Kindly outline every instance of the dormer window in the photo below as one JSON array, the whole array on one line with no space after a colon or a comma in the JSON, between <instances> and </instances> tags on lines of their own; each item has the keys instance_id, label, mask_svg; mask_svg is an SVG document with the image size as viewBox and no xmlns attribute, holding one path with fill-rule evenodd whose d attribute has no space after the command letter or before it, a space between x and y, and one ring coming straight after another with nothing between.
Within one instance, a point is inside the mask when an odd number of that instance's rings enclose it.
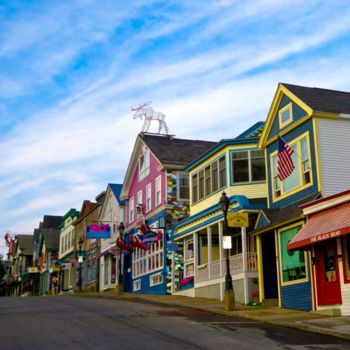
<instances>
[{"instance_id":1,"label":"dormer window","mask_svg":"<svg viewBox=\"0 0 350 350\"><path fill-rule=\"evenodd\" d=\"M282 108L279 112L279 123L280 129L284 128L285 126L289 124L293 121L292 108L292 103L289 103L289 104Z\"/></svg>"},{"instance_id":2,"label":"dormer window","mask_svg":"<svg viewBox=\"0 0 350 350\"><path fill-rule=\"evenodd\" d=\"M139 164L139 179L140 181L146 177L150 172L150 152L145 146L140 157Z\"/></svg>"}]
</instances>

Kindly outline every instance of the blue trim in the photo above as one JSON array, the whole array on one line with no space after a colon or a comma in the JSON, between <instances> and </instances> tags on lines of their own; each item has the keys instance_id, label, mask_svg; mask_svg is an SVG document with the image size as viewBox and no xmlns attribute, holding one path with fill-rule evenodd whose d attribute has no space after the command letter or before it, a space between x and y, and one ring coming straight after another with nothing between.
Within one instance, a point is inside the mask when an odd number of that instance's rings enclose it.
<instances>
[{"instance_id":1,"label":"blue trim","mask_svg":"<svg viewBox=\"0 0 350 350\"><path fill-rule=\"evenodd\" d=\"M259 139L259 137L253 137L255 138L245 139L234 139L222 140L216 145L215 146L192 162L187 165L184 169L185 171L189 171L209 157L221 149L227 146L232 145L238 145L245 144L258 143Z\"/></svg>"},{"instance_id":2,"label":"blue trim","mask_svg":"<svg viewBox=\"0 0 350 350\"><path fill-rule=\"evenodd\" d=\"M253 134L260 129L262 130L264 126L265 122L264 121L260 121L256 123L241 134L236 137L239 138L252 137L252 133Z\"/></svg>"},{"instance_id":3,"label":"blue trim","mask_svg":"<svg viewBox=\"0 0 350 350\"><path fill-rule=\"evenodd\" d=\"M206 209L181 221L173 226L173 231L181 227L199 219L216 211L221 210L220 204L218 203ZM238 211L244 209L261 209L265 207L263 204L259 205L260 204L251 204L249 200L246 196L240 195L234 195L230 197L229 196L230 202L234 201L239 203L239 206L235 207L232 211Z\"/></svg>"},{"instance_id":4,"label":"blue trim","mask_svg":"<svg viewBox=\"0 0 350 350\"><path fill-rule=\"evenodd\" d=\"M125 200L121 200L120 196L121 194L122 186L124 185L120 184L113 184L109 183L107 187L107 188L110 187L112 192L117 200L119 204L119 205L124 206L125 204Z\"/></svg>"}]
</instances>

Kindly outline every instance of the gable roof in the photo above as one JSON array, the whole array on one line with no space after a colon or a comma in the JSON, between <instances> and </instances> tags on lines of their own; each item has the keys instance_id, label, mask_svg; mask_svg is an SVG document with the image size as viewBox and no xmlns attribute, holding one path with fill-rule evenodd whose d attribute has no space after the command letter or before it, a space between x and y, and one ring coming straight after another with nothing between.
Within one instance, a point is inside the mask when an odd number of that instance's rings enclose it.
<instances>
[{"instance_id":1,"label":"gable roof","mask_svg":"<svg viewBox=\"0 0 350 350\"><path fill-rule=\"evenodd\" d=\"M20 234L18 235L17 236L17 240L18 248L21 249L21 254L26 256L34 254L33 253L33 235L26 235Z\"/></svg>"},{"instance_id":2,"label":"gable roof","mask_svg":"<svg viewBox=\"0 0 350 350\"><path fill-rule=\"evenodd\" d=\"M211 148L206 152L202 154L187 165L184 169L188 171L194 168L204 160L208 158L221 149L229 145L237 145L255 143L259 143L259 138L261 134L264 127L264 122L260 121L253 125L245 131L236 137L235 138L225 139L220 140L216 145Z\"/></svg>"},{"instance_id":3,"label":"gable roof","mask_svg":"<svg viewBox=\"0 0 350 350\"><path fill-rule=\"evenodd\" d=\"M90 213L101 205L100 203L92 202L89 200L84 200L82 206L80 213L76 221L73 222L74 227L75 226L79 223Z\"/></svg>"},{"instance_id":4,"label":"gable roof","mask_svg":"<svg viewBox=\"0 0 350 350\"><path fill-rule=\"evenodd\" d=\"M124 185L120 184L113 184L109 183L108 186L111 190L117 200L120 206L121 205L125 205L125 201L120 198L122 187Z\"/></svg>"},{"instance_id":5,"label":"gable roof","mask_svg":"<svg viewBox=\"0 0 350 350\"><path fill-rule=\"evenodd\" d=\"M212 147L215 146L216 142L197 140L180 139L165 135L140 133L139 136L144 142L159 161L164 165L177 165L184 166Z\"/></svg>"},{"instance_id":6,"label":"gable roof","mask_svg":"<svg viewBox=\"0 0 350 350\"><path fill-rule=\"evenodd\" d=\"M308 87L282 83L280 83L296 96L298 97L311 108L315 111L319 111L333 113L343 113L350 114L350 93L346 92L320 88L312 87Z\"/></svg>"},{"instance_id":7,"label":"gable roof","mask_svg":"<svg viewBox=\"0 0 350 350\"><path fill-rule=\"evenodd\" d=\"M48 215L44 215L43 220L43 225L42 227L43 229L48 228L55 228L59 227L60 224L63 218L63 216Z\"/></svg>"},{"instance_id":8,"label":"gable roof","mask_svg":"<svg viewBox=\"0 0 350 350\"><path fill-rule=\"evenodd\" d=\"M165 167L176 169L183 169L185 165L189 163L212 147L216 145L216 142L199 140L191 140L174 138L172 135L165 135L146 133L139 133L136 139L134 147L131 155L126 173L124 177L124 181L120 196L123 200L127 196L135 170L137 167L140 153L143 146L146 145L159 162Z\"/></svg>"},{"instance_id":9,"label":"gable roof","mask_svg":"<svg viewBox=\"0 0 350 350\"><path fill-rule=\"evenodd\" d=\"M279 83L269 110L265 125L259 143L259 148L264 148L268 140L268 136L272 127L273 122L283 95L285 95L299 105L306 113L304 120L311 118L314 115L325 115L337 116L337 114L350 114L350 93L346 92L319 88L302 86L285 83ZM281 136L288 132L292 128L296 126L292 124L283 130L282 129L280 134ZM277 136L271 137L271 142L274 141Z\"/></svg>"},{"instance_id":10,"label":"gable roof","mask_svg":"<svg viewBox=\"0 0 350 350\"><path fill-rule=\"evenodd\" d=\"M45 244L46 249L50 251L55 251L59 249L59 245L60 231L61 230L53 228L43 229L43 233Z\"/></svg>"}]
</instances>

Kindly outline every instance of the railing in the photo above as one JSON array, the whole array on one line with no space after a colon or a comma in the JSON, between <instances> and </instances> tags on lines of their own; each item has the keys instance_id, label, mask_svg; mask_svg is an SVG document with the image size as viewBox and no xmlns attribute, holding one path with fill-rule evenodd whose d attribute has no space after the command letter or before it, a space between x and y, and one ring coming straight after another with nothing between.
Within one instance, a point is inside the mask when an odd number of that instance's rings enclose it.
<instances>
[{"instance_id":1,"label":"railing","mask_svg":"<svg viewBox=\"0 0 350 350\"><path fill-rule=\"evenodd\" d=\"M206 264L197 267L196 282L203 282L208 280L208 265Z\"/></svg>"}]
</instances>

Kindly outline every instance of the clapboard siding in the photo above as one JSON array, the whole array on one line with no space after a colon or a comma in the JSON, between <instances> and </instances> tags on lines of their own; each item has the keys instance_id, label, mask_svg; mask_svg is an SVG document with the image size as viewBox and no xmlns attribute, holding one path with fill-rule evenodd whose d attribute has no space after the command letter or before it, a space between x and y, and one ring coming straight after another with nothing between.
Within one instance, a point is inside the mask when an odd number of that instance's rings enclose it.
<instances>
[{"instance_id":1,"label":"clapboard siding","mask_svg":"<svg viewBox=\"0 0 350 350\"><path fill-rule=\"evenodd\" d=\"M311 160L313 181L313 185L303 190L286 197L277 201L273 202L272 187L272 178L271 169L270 154L277 150L277 141L274 142L267 147L267 160L266 158L267 165L269 202L271 208L278 208L286 206L294 203L302 199L318 192L317 175L315 152L315 147L313 133L313 127L312 122L313 121L309 120L294 129L284 136L284 138L288 143L302 134L308 131L310 135L310 153Z\"/></svg>"},{"instance_id":2,"label":"clapboard siding","mask_svg":"<svg viewBox=\"0 0 350 350\"><path fill-rule=\"evenodd\" d=\"M341 312L342 316L350 316L350 283L344 283L343 265L343 261L342 260L338 260L339 264L339 270L341 287L342 303L341 308L340 306Z\"/></svg>"},{"instance_id":3,"label":"clapboard siding","mask_svg":"<svg viewBox=\"0 0 350 350\"><path fill-rule=\"evenodd\" d=\"M282 130L291 125L291 124L286 125L284 128L280 129L279 124L279 110L281 109L291 102L292 102L293 122L291 123L294 123L298 121L305 116L306 116L307 113L299 106L288 97L284 95L281 100L280 104L276 113L274 117L274 119L268 138L268 140L275 136Z\"/></svg>"},{"instance_id":4,"label":"clapboard siding","mask_svg":"<svg viewBox=\"0 0 350 350\"><path fill-rule=\"evenodd\" d=\"M280 290L281 296L281 306L285 308L289 308L293 309L311 311L312 309L312 288L310 275L311 273L310 268L309 259L307 259L308 263L308 271L309 279L307 282L294 284L286 286L281 286Z\"/></svg>"},{"instance_id":5,"label":"clapboard siding","mask_svg":"<svg viewBox=\"0 0 350 350\"><path fill-rule=\"evenodd\" d=\"M320 118L318 121L318 131L322 179L323 195L328 196L350 188L350 124L350 120L338 119L324 119Z\"/></svg>"}]
</instances>

